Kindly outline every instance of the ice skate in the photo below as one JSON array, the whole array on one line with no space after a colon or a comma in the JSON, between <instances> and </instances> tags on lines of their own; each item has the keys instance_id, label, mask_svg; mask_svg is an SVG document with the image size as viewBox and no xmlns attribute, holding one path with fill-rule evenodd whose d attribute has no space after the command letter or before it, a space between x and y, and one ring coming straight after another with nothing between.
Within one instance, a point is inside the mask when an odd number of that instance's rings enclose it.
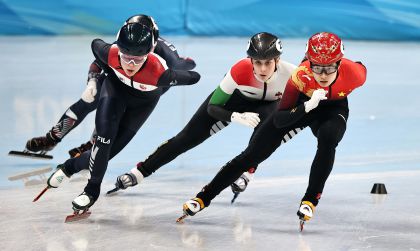
<instances>
[{"instance_id":1,"label":"ice skate","mask_svg":"<svg viewBox=\"0 0 420 251\"><path fill-rule=\"evenodd\" d=\"M234 195L233 199L231 200L231 204L233 204L241 192L245 191L246 188L249 182L253 179L254 173L251 173L247 171L248 172L244 172L235 182L231 184L231 188Z\"/></svg>"},{"instance_id":2,"label":"ice skate","mask_svg":"<svg viewBox=\"0 0 420 251\"><path fill-rule=\"evenodd\" d=\"M34 153L29 151L25 149L26 150L20 151L14 151L16 150L9 151L8 155L13 156L24 157L36 159L53 159L53 157L52 155L48 155L47 152L43 151L42 151L39 153Z\"/></svg>"},{"instance_id":3,"label":"ice skate","mask_svg":"<svg viewBox=\"0 0 420 251\"><path fill-rule=\"evenodd\" d=\"M204 208L204 202L199 198L195 198L189 200L183 204L183 215L176 220L177 223L183 223L183 221L186 217L191 216L193 216Z\"/></svg>"},{"instance_id":4,"label":"ice skate","mask_svg":"<svg viewBox=\"0 0 420 251\"><path fill-rule=\"evenodd\" d=\"M74 211L72 215L68 215L65 220L65 223L73 222L78 220L85 219L89 217L91 213L88 209L94 204L96 200L90 195L85 192L84 192L74 199L72 203Z\"/></svg>"},{"instance_id":5,"label":"ice skate","mask_svg":"<svg viewBox=\"0 0 420 251\"><path fill-rule=\"evenodd\" d=\"M33 202L36 202L48 189L53 188L58 188L62 182L66 179L70 178L70 174L69 176L65 171L65 167L62 163L61 165L58 165L56 171L53 173L51 175L48 179L47 182L47 186L42 190L40 194L39 194L34 198Z\"/></svg>"},{"instance_id":6,"label":"ice skate","mask_svg":"<svg viewBox=\"0 0 420 251\"><path fill-rule=\"evenodd\" d=\"M25 157L43 159L51 159L54 157L50 155L47 155L47 152L53 150L53 148L57 145L57 141L54 138L49 132L46 136L36 137L31 139L27 141L26 145L26 149L22 151L10 151L9 154L10 155L14 156Z\"/></svg>"},{"instance_id":7,"label":"ice skate","mask_svg":"<svg viewBox=\"0 0 420 251\"><path fill-rule=\"evenodd\" d=\"M125 190L126 188L134 186L140 183L144 178L143 174L135 167L128 173L118 176L115 184L115 188L107 192L106 195L110 195L120 190Z\"/></svg>"},{"instance_id":8,"label":"ice skate","mask_svg":"<svg viewBox=\"0 0 420 251\"><path fill-rule=\"evenodd\" d=\"M313 214L315 207L310 201L302 201L301 203L298 211L297 214L299 216L300 224L300 231L303 231L303 229L305 222L310 220L313 216Z\"/></svg>"},{"instance_id":9,"label":"ice skate","mask_svg":"<svg viewBox=\"0 0 420 251\"><path fill-rule=\"evenodd\" d=\"M91 149L93 145L91 141L86 142L86 143L72 149L68 152L71 158L79 157L82 153Z\"/></svg>"}]
</instances>

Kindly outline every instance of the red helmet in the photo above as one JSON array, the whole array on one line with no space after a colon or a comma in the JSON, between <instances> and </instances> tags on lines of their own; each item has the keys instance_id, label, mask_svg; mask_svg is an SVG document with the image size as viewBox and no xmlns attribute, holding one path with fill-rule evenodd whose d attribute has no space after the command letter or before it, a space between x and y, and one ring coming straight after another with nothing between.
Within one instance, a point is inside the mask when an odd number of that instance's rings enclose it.
<instances>
[{"instance_id":1,"label":"red helmet","mask_svg":"<svg viewBox=\"0 0 420 251\"><path fill-rule=\"evenodd\" d=\"M332 64L342 59L344 54L344 47L342 42L340 38L336 35L332 33L325 32L321 32L313 35L308 41L306 51L306 56L311 63L322 65L327 65Z\"/></svg>"}]
</instances>

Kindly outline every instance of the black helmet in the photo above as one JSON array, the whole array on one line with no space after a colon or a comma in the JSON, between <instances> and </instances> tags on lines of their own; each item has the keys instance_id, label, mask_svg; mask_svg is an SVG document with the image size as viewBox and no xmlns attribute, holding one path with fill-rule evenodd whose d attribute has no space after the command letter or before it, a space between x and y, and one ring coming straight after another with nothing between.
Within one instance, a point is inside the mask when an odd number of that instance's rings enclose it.
<instances>
[{"instance_id":1,"label":"black helmet","mask_svg":"<svg viewBox=\"0 0 420 251\"><path fill-rule=\"evenodd\" d=\"M144 25L150 29L152 30L155 43L156 44L158 40L159 34L159 29L156 23L152 17L147 15L139 14L137 15L132 16L125 21L124 25L130 23L138 23Z\"/></svg>"},{"instance_id":2,"label":"black helmet","mask_svg":"<svg viewBox=\"0 0 420 251\"><path fill-rule=\"evenodd\" d=\"M282 45L280 39L276 36L272 34L266 32L262 32L256 34L252 36L248 43L247 54L249 58L260 60L266 60L275 58L279 57L282 53Z\"/></svg>"},{"instance_id":3,"label":"black helmet","mask_svg":"<svg viewBox=\"0 0 420 251\"><path fill-rule=\"evenodd\" d=\"M124 54L135 56L142 56L147 54L151 52L153 48L154 41L153 37L152 32L148 27L137 23L128 23L121 28L118 34L117 41L117 45L120 51Z\"/></svg>"}]
</instances>

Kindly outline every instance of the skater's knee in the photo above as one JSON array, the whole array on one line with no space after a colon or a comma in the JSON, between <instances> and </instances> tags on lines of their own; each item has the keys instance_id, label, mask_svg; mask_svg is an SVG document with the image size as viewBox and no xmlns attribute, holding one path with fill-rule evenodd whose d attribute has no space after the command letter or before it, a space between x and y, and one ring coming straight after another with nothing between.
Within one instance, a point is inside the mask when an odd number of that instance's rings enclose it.
<instances>
[{"instance_id":1,"label":"skater's knee","mask_svg":"<svg viewBox=\"0 0 420 251\"><path fill-rule=\"evenodd\" d=\"M329 121L325 123L318 129L317 136L318 140L318 144L325 145L330 145L336 147L340 141L341 141L344 135L346 127L345 122L343 121L337 120L339 121Z\"/></svg>"},{"instance_id":2,"label":"skater's knee","mask_svg":"<svg viewBox=\"0 0 420 251\"><path fill-rule=\"evenodd\" d=\"M70 109L72 111L80 117L84 117L89 113L96 109L98 103L96 99L93 103L88 103L80 99L80 100L71 106Z\"/></svg>"},{"instance_id":3,"label":"skater's knee","mask_svg":"<svg viewBox=\"0 0 420 251\"><path fill-rule=\"evenodd\" d=\"M228 163L227 165L229 166L228 168L233 171L240 173L242 173L248 170L250 166L254 166L254 165L253 161L241 157L243 156L240 155L238 156L229 162Z\"/></svg>"}]
</instances>

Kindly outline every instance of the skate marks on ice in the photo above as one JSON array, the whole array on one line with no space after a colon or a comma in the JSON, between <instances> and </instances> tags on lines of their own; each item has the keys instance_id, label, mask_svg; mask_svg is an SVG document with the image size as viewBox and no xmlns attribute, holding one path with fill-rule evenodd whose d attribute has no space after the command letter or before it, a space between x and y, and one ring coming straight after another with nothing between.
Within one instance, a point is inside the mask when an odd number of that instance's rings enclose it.
<instances>
[{"instance_id":1,"label":"skate marks on ice","mask_svg":"<svg viewBox=\"0 0 420 251\"><path fill-rule=\"evenodd\" d=\"M191 195L191 189L198 189L202 184L198 182L186 184L182 181L165 183L163 188L161 182L151 179L137 190L126 191L122 196L104 197L106 187L112 187L112 183L106 181L103 185L104 192L92 208L94 212L89 218L72 224L64 224L63 219L71 208L71 202L84 187L85 183L70 183L48 192L48 196L36 203L27 202L41 186L30 187L23 189L0 191L3 201L1 209L0 221L5 224L7 231L0 229L0 241L6 250L14 250L23 248L44 250L60 244L68 248L61 250L72 250L81 245L82 250L99 249L110 250L114 249L177 250L188 248L208 250L247 250L270 249L274 247L284 247L284 250L358 250L362 249L383 250L416 250L417 238L420 233L418 227L419 217L411 214L416 210L412 202L418 193L406 193L415 186L420 174L409 173L406 177L387 177L383 181L386 185L389 193L381 203L374 203L370 194L371 187L376 178L332 181L326 185L325 195L317 208L313 219L305 224L305 230L299 234L296 212L305 185L288 183L285 176L279 182L285 181L286 185L279 184L268 187L251 186L242 196L238 204L230 205L231 191L227 189L210 206L187 220L184 224L176 224L174 220L182 211L182 202ZM23 234L31 246L15 241ZM264 183L264 178L257 177L254 181ZM9 217L17 214L21 217ZM55 233L66 233L61 236Z\"/></svg>"},{"instance_id":2,"label":"skate marks on ice","mask_svg":"<svg viewBox=\"0 0 420 251\"><path fill-rule=\"evenodd\" d=\"M372 172L354 173L331 174L327 182L341 182L355 180L370 180L375 178L378 180L393 178L402 178L412 176L420 176L420 170L403 170L401 171ZM260 188L278 186L285 186L295 184L303 184L307 183L307 176L289 176L287 177L279 177L271 178L257 179L252 183L252 187L256 187Z\"/></svg>"}]
</instances>

